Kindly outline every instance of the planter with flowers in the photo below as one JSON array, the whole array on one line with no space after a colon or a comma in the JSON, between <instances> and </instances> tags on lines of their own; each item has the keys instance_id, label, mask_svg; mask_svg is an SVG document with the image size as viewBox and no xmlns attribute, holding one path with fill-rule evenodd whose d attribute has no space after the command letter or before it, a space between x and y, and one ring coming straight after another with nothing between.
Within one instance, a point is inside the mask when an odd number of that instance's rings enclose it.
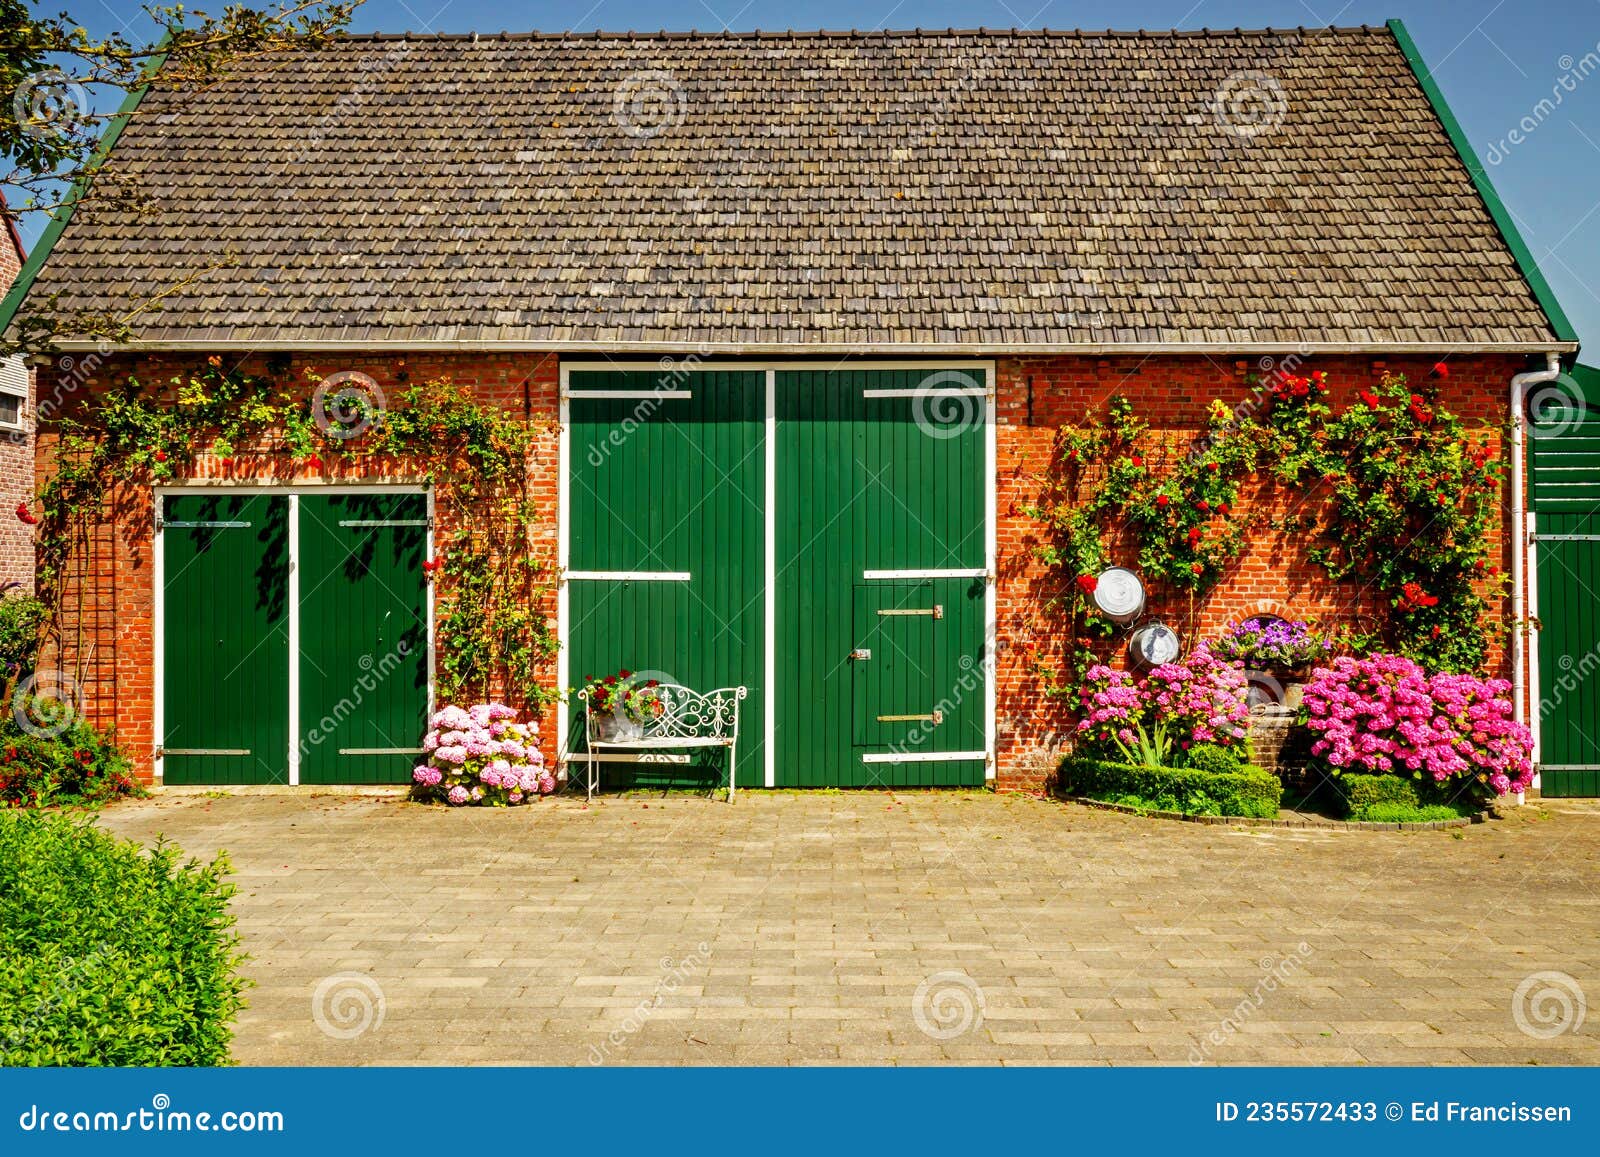
<instances>
[{"instance_id":1,"label":"planter with flowers","mask_svg":"<svg viewBox=\"0 0 1600 1157\"><path fill-rule=\"evenodd\" d=\"M641 680L629 669L623 668L615 674L598 677L587 675L581 693L594 720L596 738L606 742L626 742L640 737L648 725L662 714L663 704L656 690L660 682L654 679Z\"/></svg>"},{"instance_id":2,"label":"planter with flowers","mask_svg":"<svg viewBox=\"0 0 1600 1157\"><path fill-rule=\"evenodd\" d=\"M1304 621L1289 621L1269 614L1245 619L1230 626L1210 646L1211 652L1220 658L1241 663L1252 673L1251 704L1280 703L1289 708L1299 708L1306 675L1315 663L1329 660L1335 649L1335 642Z\"/></svg>"},{"instance_id":3,"label":"planter with flowers","mask_svg":"<svg viewBox=\"0 0 1600 1157\"><path fill-rule=\"evenodd\" d=\"M495 702L466 707L448 705L432 716L422 746L429 760L413 770L415 798L457 806L512 806L524 804L555 790L555 777L547 771L537 745L538 729L533 721L520 721L516 710Z\"/></svg>"}]
</instances>

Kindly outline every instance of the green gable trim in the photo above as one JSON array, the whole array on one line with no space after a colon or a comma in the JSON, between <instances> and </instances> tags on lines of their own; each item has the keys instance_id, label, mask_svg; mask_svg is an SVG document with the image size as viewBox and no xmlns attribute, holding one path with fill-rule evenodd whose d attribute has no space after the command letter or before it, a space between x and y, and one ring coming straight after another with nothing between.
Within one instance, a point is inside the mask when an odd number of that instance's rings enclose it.
<instances>
[{"instance_id":1,"label":"green gable trim","mask_svg":"<svg viewBox=\"0 0 1600 1157\"><path fill-rule=\"evenodd\" d=\"M1516 226L1510 213L1494 188L1488 174L1401 20L1392 18L1387 24L1443 127L1536 299L1550 322L1556 339L1561 342L1577 343L1579 338Z\"/></svg>"},{"instance_id":2,"label":"green gable trim","mask_svg":"<svg viewBox=\"0 0 1600 1157\"><path fill-rule=\"evenodd\" d=\"M76 180L62 204L54 213L0 305L0 336L8 333L15 317L44 264L69 222L73 211L89 192L93 177L85 175ZM107 130L92 152L88 166L92 171L106 160L148 90L150 82L165 63L167 51L163 44L145 65L145 82L128 92Z\"/></svg>"}]
</instances>

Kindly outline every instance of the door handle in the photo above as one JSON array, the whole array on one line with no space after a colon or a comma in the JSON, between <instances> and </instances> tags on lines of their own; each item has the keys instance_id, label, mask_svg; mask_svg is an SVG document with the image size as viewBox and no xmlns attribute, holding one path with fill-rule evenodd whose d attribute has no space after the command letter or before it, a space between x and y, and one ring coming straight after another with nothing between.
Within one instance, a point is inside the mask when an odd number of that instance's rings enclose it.
<instances>
[{"instance_id":1,"label":"door handle","mask_svg":"<svg viewBox=\"0 0 1600 1157\"><path fill-rule=\"evenodd\" d=\"M872 651L868 648L856 648L851 651L849 658L853 661L863 661L870 660L872 656Z\"/></svg>"}]
</instances>

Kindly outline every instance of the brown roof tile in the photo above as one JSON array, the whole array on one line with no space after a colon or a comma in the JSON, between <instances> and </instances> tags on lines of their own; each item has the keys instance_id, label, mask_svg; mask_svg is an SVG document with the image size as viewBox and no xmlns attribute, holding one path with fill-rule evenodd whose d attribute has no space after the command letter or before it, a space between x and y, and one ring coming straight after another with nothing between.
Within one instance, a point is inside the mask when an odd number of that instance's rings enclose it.
<instances>
[{"instance_id":1,"label":"brown roof tile","mask_svg":"<svg viewBox=\"0 0 1600 1157\"><path fill-rule=\"evenodd\" d=\"M1143 343L1549 343L1553 333L1387 29L1188 34L1006 32L353 38L248 66L202 93L153 89L121 138L114 160L154 199L150 217L81 208L34 287L66 309L120 310L215 265L136 322L141 341L181 343L220 334L310 346L358 333L373 341L862 345Z\"/></svg>"}]
</instances>

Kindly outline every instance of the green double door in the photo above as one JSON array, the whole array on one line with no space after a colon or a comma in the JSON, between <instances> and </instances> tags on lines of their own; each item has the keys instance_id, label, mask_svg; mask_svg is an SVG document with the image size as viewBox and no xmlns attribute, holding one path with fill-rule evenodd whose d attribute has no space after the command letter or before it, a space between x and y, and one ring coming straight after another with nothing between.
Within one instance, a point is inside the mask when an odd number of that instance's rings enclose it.
<instances>
[{"instance_id":1,"label":"green double door","mask_svg":"<svg viewBox=\"0 0 1600 1157\"><path fill-rule=\"evenodd\" d=\"M1600 513L1539 512L1536 531L1538 613L1542 628L1538 631L1541 794L1549 796L1600 796L1600 657Z\"/></svg>"},{"instance_id":2,"label":"green double door","mask_svg":"<svg viewBox=\"0 0 1600 1157\"><path fill-rule=\"evenodd\" d=\"M571 371L568 388L568 669L571 683L626 667L699 688L743 684L751 690L741 722L738 784L788 787L981 786L986 777L986 396L982 370L751 369L690 372L665 381L661 372ZM654 763L610 769L612 781L674 780L675 768ZM582 750L582 713L573 711L567 736L572 749Z\"/></svg>"},{"instance_id":3,"label":"green double door","mask_svg":"<svg viewBox=\"0 0 1600 1157\"><path fill-rule=\"evenodd\" d=\"M409 782L428 707L428 608L424 575L428 530L426 495L408 493L236 494L221 491L161 497L162 605L161 751L164 783L179 784L378 784Z\"/></svg>"}]
</instances>

